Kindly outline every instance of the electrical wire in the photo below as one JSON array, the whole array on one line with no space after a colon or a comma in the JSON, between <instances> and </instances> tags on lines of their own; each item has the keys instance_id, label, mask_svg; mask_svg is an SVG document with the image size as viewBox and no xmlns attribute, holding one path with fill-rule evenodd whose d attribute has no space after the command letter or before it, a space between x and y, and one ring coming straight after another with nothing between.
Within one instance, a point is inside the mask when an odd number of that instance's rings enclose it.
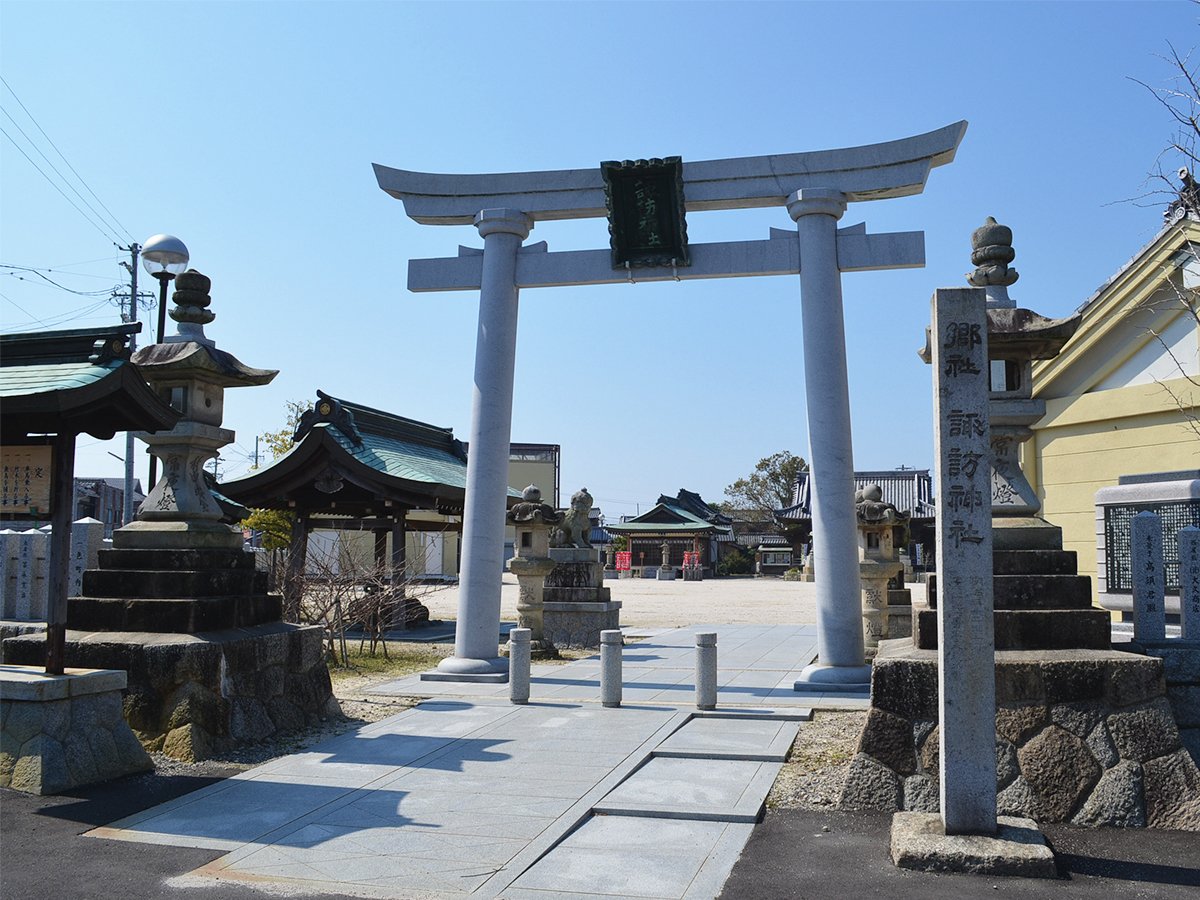
<instances>
[{"instance_id":1,"label":"electrical wire","mask_svg":"<svg viewBox=\"0 0 1200 900\"><path fill-rule=\"evenodd\" d=\"M15 271L26 271L40 278L51 285L64 291L81 296L92 296L111 295L113 289L106 289L98 291L80 291L72 289L60 284L40 272L39 270L27 267L17 266L0 265L0 268L15 270L8 273L21 280L25 279L21 276L15 275Z\"/></svg>"},{"instance_id":2,"label":"electrical wire","mask_svg":"<svg viewBox=\"0 0 1200 900\"><path fill-rule=\"evenodd\" d=\"M13 145L54 188L104 237L109 240L113 240L113 235L106 232L94 221L76 204L71 199L49 176L45 174L21 147L4 129L0 127L0 134L7 138Z\"/></svg>"},{"instance_id":3,"label":"electrical wire","mask_svg":"<svg viewBox=\"0 0 1200 900\"><path fill-rule=\"evenodd\" d=\"M34 267L0 263L0 268L34 272L58 273L62 275L67 275L73 277L90 278L94 279L111 280L111 276L65 271L69 266L90 264L98 262L111 262L110 258L102 259L51 267Z\"/></svg>"},{"instance_id":4,"label":"electrical wire","mask_svg":"<svg viewBox=\"0 0 1200 900\"><path fill-rule=\"evenodd\" d=\"M100 222L113 233L111 234L119 239L119 235L104 218L86 199L57 168L54 164L36 144L29 137L8 111L0 108L0 112L4 114L22 135L29 144L41 157L60 180L64 183Z\"/></svg>"},{"instance_id":5,"label":"electrical wire","mask_svg":"<svg viewBox=\"0 0 1200 900\"><path fill-rule=\"evenodd\" d=\"M43 135L63 161L85 188L108 214L121 231L125 233L128 240L131 244L133 240L128 231L111 212L74 168L42 128L7 82L0 75L0 81L7 89L39 131Z\"/></svg>"}]
</instances>

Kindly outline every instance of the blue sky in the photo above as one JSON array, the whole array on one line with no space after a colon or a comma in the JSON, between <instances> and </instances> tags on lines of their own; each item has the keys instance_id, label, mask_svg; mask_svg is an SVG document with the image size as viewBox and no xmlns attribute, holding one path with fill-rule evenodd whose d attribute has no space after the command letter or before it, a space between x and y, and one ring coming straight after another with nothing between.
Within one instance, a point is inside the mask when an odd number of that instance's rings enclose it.
<instances>
[{"instance_id":1,"label":"blue sky","mask_svg":"<svg viewBox=\"0 0 1200 900\"><path fill-rule=\"evenodd\" d=\"M603 160L679 155L686 161L844 147L897 139L966 119L971 123L954 164L934 170L922 196L851 205L841 225L865 221L870 232L924 230L927 268L843 276L856 468L932 465L931 373L917 358L934 288L964 284L971 231L990 215L1013 228L1020 280L1010 291L1019 304L1051 317L1069 314L1158 231L1163 203L1131 204L1173 131L1165 113L1136 79L1155 85L1172 73L1156 54L1192 48L1198 38L1196 6L1185 2L1033 3L25 3L0 4L0 121L8 137L0 139L0 264L35 268L72 291L103 292L126 279L116 246L167 231L186 241L195 267L213 280L211 338L249 365L281 370L271 386L229 392L225 424L238 432L222 467L233 475L246 469L256 434L281 427L285 402L326 392L442 426L468 437L477 299L473 293L412 294L405 290L407 259L455 255L457 244L483 245L473 228L418 226L375 183L370 163L432 172L498 172L589 167ZM808 455L798 277L526 290L521 299L512 439L562 444L564 492L586 485L609 516L631 513L684 486L714 500L762 457L784 449ZM31 272L0 268L0 329L11 331L116 323L117 306L55 288ZM792 222L782 208L689 215L691 241L763 239ZM73 208L18 149L58 181L21 130L78 186L39 126L118 222L98 227ZM607 247L605 222L541 222L529 237L556 250ZM82 438L77 475L120 475L124 444Z\"/></svg>"}]
</instances>

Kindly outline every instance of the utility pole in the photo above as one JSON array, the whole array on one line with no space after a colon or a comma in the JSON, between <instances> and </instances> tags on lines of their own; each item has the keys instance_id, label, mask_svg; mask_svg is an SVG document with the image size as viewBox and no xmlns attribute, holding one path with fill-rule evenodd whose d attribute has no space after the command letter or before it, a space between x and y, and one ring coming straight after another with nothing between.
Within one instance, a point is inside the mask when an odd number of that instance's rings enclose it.
<instances>
[{"instance_id":1,"label":"utility pole","mask_svg":"<svg viewBox=\"0 0 1200 900\"><path fill-rule=\"evenodd\" d=\"M123 525L129 525L133 520L134 450L134 432L126 432L125 463L124 482ZM138 291L137 287L138 265L138 255L141 248L136 242L127 247L119 248L130 251L131 263L121 263L131 274L131 288L129 296L129 310L127 314L122 304L121 322L128 323L137 322L137 311ZM130 351L136 350L136 335L130 335Z\"/></svg>"}]
</instances>

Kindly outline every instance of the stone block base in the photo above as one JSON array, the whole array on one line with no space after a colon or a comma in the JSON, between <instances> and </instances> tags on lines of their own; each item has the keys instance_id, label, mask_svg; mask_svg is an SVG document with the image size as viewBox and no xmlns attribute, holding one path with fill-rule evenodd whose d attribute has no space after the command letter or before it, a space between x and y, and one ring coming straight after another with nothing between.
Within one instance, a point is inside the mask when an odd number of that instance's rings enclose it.
<instances>
[{"instance_id":1,"label":"stone block base","mask_svg":"<svg viewBox=\"0 0 1200 900\"><path fill-rule=\"evenodd\" d=\"M124 717L144 747L188 762L221 754L233 747L318 723L322 717L339 714L322 651L322 628L275 623L246 628L188 634L121 632L67 632L66 659L71 663L96 668L126 670L129 680L123 692ZM36 665L44 658L44 636L24 636L4 641L4 663Z\"/></svg>"},{"instance_id":2,"label":"stone block base","mask_svg":"<svg viewBox=\"0 0 1200 900\"><path fill-rule=\"evenodd\" d=\"M611 601L603 603L544 603L543 635L559 649L598 649L600 645L600 632L619 628L620 601Z\"/></svg>"},{"instance_id":3,"label":"stone block base","mask_svg":"<svg viewBox=\"0 0 1200 900\"><path fill-rule=\"evenodd\" d=\"M152 768L153 763L123 717L121 691L126 683L126 672L108 670L67 669L63 676L47 676L43 667L0 666L0 786L35 794L54 794L76 787Z\"/></svg>"},{"instance_id":4,"label":"stone block base","mask_svg":"<svg viewBox=\"0 0 1200 900\"><path fill-rule=\"evenodd\" d=\"M1057 873L1053 855L1035 822L1026 818L998 817L998 832L994 835L946 835L939 814L901 812L894 815L891 834L891 851L893 862L898 867L925 871L1042 878L1057 878Z\"/></svg>"},{"instance_id":5,"label":"stone block base","mask_svg":"<svg viewBox=\"0 0 1200 900\"><path fill-rule=\"evenodd\" d=\"M1046 651L1003 651L995 653L996 713L996 788L1000 814L1087 826L1147 826L1200 832L1200 771L1183 746L1167 696L1161 659L1110 650L1050 650ZM939 808L938 662L936 652L914 649L909 641L882 642L872 670L871 706L840 800L843 808L937 813Z\"/></svg>"}]
</instances>

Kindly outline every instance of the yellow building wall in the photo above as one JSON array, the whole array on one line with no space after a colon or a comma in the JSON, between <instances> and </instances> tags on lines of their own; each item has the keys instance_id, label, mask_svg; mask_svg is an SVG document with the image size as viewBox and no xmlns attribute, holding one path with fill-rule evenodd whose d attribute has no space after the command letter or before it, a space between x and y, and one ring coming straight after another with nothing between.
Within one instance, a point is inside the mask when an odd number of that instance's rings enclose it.
<instances>
[{"instance_id":1,"label":"yellow building wall","mask_svg":"<svg viewBox=\"0 0 1200 900\"><path fill-rule=\"evenodd\" d=\"M1117 485L1119 476L1199 468L1200 464L1200 439L1168 389L1178 396L1187 396L1188 381L1182 378L1162 384L1138 385L1072 397L1047 400L1047 413L1034 428L1034 436L1023 447L1023 468L1042 503L1041 516L1063 529L1063 548L1077 552L1080 573L1093 576L1093 601L1098 593L1095 578L1097 567L1094 495L1100 488Z\"/></svg>"}]
</instances>

